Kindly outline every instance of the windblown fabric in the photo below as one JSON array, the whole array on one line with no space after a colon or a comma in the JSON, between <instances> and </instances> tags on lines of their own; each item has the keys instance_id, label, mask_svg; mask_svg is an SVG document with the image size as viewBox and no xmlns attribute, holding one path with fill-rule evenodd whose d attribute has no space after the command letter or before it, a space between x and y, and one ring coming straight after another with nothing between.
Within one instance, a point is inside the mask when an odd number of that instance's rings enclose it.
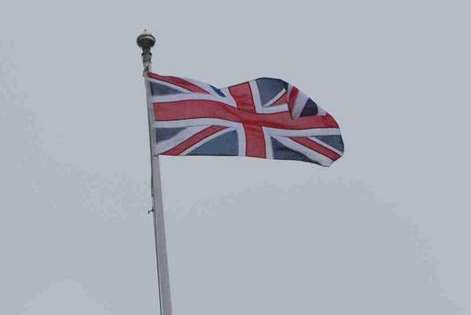
<instances>
[{"instance_id":1,"label":"windblown fabric","mask_svg":"<svg viewBox=\"0 0 471 315\"><path fill-rule=\"evenodd\" d=\"M150 96L151 125L153 134L153 146L152 151L154 155L164 155L244 156L271 159L307 161L328 167L343 155L344 147L339 127L334 118L298 89L283 80L271 78L261 78L224 88L217 88L211 85L193 80L169 76L163 76L150 72L146 74Z\"/></svg>"}]
</instances>

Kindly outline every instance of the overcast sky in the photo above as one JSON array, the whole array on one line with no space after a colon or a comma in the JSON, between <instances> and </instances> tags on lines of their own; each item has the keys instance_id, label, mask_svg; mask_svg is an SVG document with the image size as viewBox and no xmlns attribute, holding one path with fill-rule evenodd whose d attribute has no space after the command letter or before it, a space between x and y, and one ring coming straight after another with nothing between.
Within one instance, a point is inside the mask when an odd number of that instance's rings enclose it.
<instances>
[{"instance_id":1,"label":"overcast sky","mask_svg":"<svg viewBox=\"0 0 471 315\"><path fill-rule=\"evenodd\" d=\"M72 1L1 1L0 23L0 314L39 315L101 315L158 314L152 217L146 214L150 206L150 169L145 94L139 54L134 38L146 27L159 38L154 53L154 70L161 73L191 77L220 87L262 76L280 77L296 85L335 117L342 127L347 154L329 169L305 163L235 158L162 158L164 204L168 234L170 273L175 315L346 314L419 314L438 315L471 314L471 276L469 179L471 82L470 5L465 1L335 1Z\"/></svg>"}]
</instances>

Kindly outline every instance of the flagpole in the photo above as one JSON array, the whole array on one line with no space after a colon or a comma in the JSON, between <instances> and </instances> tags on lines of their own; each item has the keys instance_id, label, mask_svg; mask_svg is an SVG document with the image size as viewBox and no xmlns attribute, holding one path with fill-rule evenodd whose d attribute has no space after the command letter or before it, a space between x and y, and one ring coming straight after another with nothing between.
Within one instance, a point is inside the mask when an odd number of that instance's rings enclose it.
<instances>
[{"instance_id":1,"label":"flagpole","mask_svg":"<svg viewBox=\"0 0 471 315\"><path fill-rule=\"evenodd\" d=\"M170 290L169 277L168 262L166 244L165 226L163 208L161 179L159 157L152 154L152 147L155 142L156 135L152 128L153 114L151 99L151 90L149 81L145 79L147 102L147 106L149 130L151 161L151 178L153 214L154 229L156 253L156 260L158 280L160 315L172 315L171 294ZM146 78L147 73L151 71L151 60L152 56L151 49L154 45L156 40L152 34L145 31L137 37L137 44L142 50L142 60L144 68L144 78Z\"/></svg>"}]
</instances>

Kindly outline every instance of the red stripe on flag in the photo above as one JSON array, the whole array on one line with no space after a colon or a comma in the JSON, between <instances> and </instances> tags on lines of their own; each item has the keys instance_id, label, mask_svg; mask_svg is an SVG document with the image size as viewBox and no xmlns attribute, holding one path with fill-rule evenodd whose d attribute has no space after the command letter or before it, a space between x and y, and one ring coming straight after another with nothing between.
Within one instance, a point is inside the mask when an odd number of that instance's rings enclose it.
<instances>
[{"instance_id":1,"label":"red stripe on flag","mask_svg":"<svg viewBox=\"0 0 471 315\"><path fill-rule=\"evenodd\" d=\"M183 100L171 102L158 102L154 103L154 119L157 121L168 121L205 118L212 119L210 118L220 119L247 124L282 129L291 129L295 130L317 128L338 128L338 125L332 116L328 115L322 116L307 116L296 119L292 119L291 114L288 112L261 114L239 110L233 107L221 102L209 100Z\"/></svg>"},{"instance_id":2,"label":"red stripe on flag","mask_svg":"<svg viewBox=\"0 0 471 315\"><path fill-rule=\"evenodd\" d=\"M153 73L147 73L150 78L170 83L177 86L181 88L183 88L189 91L199 93L209 94L209 92L194 84L181 78L170 76L163 76Z\"/></svg>"},{"instance_id":3,"label":"red stripe on flag","mask_svg":"<svg viewBox=\"0 0 471 315\"><path fill-rule=\"evenodd\" d=\"M291 112L293 112L294 107L296 100L297 97L299 93L299 91L296 87L292 87L290 93L289 92L288 102L288 106Z\"/></svg>"},{"instance_id":4,"label":"red stripe on flag","mask_svg":"<svg viewBox=\"0 0 471 315\"><path fill-rule=\"evenodd\" d=\"M164 155L179 155L194 145L208 137L224 129L226 129L226 127L216 126L212 126L202 130L194 135L173 148L169 150L162 153Z\"/></svg>"},{"instance_id":5,"label":"red stripe on flag","mask_svg":"<svg viewBox=\"0 0 471 315\"><path fill-rule=\"evenodd\" d=\"M263 131L262 127L254 125L244 125L245 136L246 140L246 156L255 157L266 158L266 151L265 140Z\"/></svg>"},{"instance_id":6,"label":"red stripe on flag","mask_svg":"<svg viewBox=\"0 0 471 315\"><path fill-rule=\"evenodd\" d=\"M234 98L236 102L237 106L238 109L249 112L254 113L256 112L255 106L252 93L250 86L251 85L247 82L241 84L230 87L229 90L230 93Z\"/></svg>"},{"instance_id":7,"label":"red stripe on flag","mask_svg":"<svg viewBox=\"0 0 471 315\"><path fill-rule=\"evenodd\" d=\"M322 145L308 138L304 137L290 137L290 139L319 153L325 156L334 161L340 158L342 156L337 153Z\"/></svg>"},{"instance_id":8,"label":"red stripe on flag","mask_svg":"<svg viewBox=\"0 0 471 315\"><path fill-rule=\"evenodd\" d=\"M279 105L283 104L288 103L287 93L286 92L282 94L272 105L273 106Z\"/></svg>"}]
</instances>

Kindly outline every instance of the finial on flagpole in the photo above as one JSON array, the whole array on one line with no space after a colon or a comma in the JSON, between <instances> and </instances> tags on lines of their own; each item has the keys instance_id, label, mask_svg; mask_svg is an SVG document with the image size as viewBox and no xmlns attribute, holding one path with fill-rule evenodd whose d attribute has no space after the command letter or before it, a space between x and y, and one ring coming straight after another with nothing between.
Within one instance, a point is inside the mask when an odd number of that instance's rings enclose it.
<instances>
[{"instance_id":1,"label":"finial on flagpole","mask_svg":"<svg viewBox=\"0 0 471 315\"><path fill-rule=\"evenodd\" d=\"M140 34L137 38L137 44L142 50L142 59L144 68L144 72L150 71L151 69L151 61L152 57L151 48L155 45L156 39L151 33L146 30L144 30L144 32Z\"/></svg>"}]
</instances>

